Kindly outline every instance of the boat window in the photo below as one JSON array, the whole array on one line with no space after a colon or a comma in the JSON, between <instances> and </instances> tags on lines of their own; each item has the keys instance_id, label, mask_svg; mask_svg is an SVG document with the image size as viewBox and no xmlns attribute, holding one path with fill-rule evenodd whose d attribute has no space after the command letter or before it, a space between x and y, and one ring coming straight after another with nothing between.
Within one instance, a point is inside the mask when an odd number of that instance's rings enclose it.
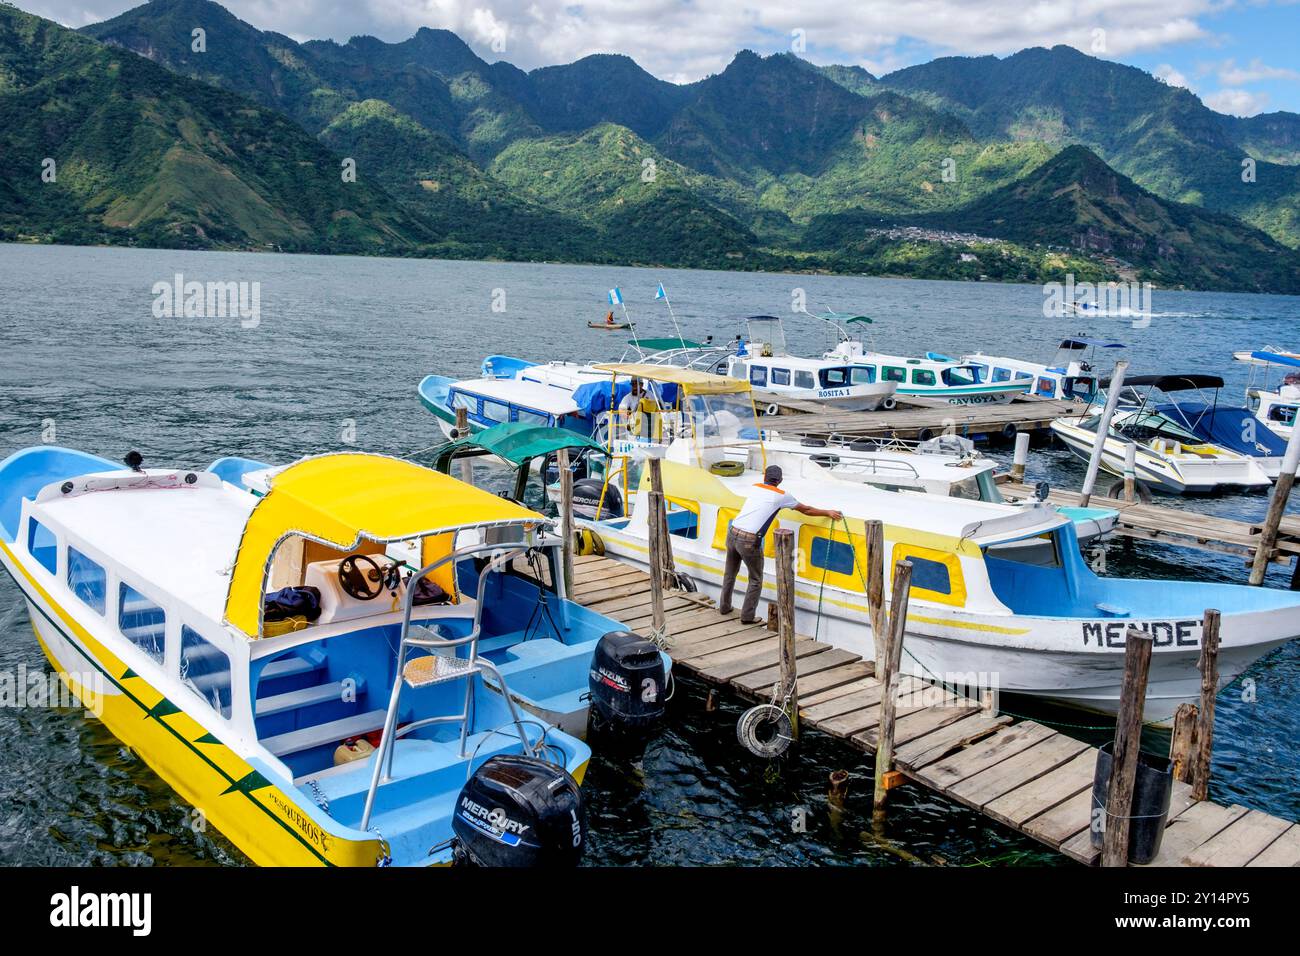
<instances>
[{"instance_id":1,"label":"boat window","mask_svg":"<svg viewBox=\"0 0 1300 956\"><path fill-rule=\"evenodd\" d=\"M965 386L979 384L979 376L976 369L968 367L955 367L943 370L942 376L945 384L952 386Z\"/></svg>"},{"instance_id":2,"label":"boat window","mask_svg":"<svg viewBox=\"0 0 1300 956\"><path fill-rule=\"evenodd\" d=\"M823 369L820 373L821 386L824 388L842 387L848 384L848 370L844 368Z\"/></svg>"},{"instance_id":3,"label":"boat window","mask_svg":"<svg viewBox=\"0 0 1300 956\"><path fill-rule=\"evenodd\" d=\"M876 369L872 366L856 366L851 369L851 380L853 385L872 384L876 381Z\"/></svg>"},{"instance_id":4,"label":"boat window","mask_svg":"<svg viewBox=\"0 0 1300 956\"><path fill-rule=\"evenodd\" d=\"M1291 406L1273 405L1268 410L1268 416L1269 420L1289 425L1295 422L1297 407Z\"/></svg>"},{"instance_id":5,"label":"boat window","mask_svg":"<svg viewBox=\"0 0 1300 956\"><path fill-rule=\"evenodd\" d=\"M482 402L482 411L481 415L483 419L501 423L510 422L510 406L505 403L484 398Z\"/></svg>"},{"instance_id":6,"label":"boat window","mask_svg":"<svg viewBox=\"0 0 1300 956\"><path fill-rule=\"evenodd\" d=\"M451 403L453 410L457 408L464 408L471 414L478 415L478 397L461 392L452 392Z\"/></svg>"},{"instance_id":7,"label":"boat window","mask_svg":"<svg viewBox=\"0 0 1300 956\"><path fill-rule=\"evenodd\" d=\"M910 593L913 597L956 606L965 606L966 592L959 559L956 554L906 543L896 545L893 550L893 563L905 559L912 563L913 569Z\"/></svg>"},{"instance_id":8,"label":"boat window","mask_svg":"<svg viewBox=\"0 0 1300 956\"><path fill-rule=\"evenodd\" d=\"M159 664L163 663L165 644L165 613L161 607L126 583L120 583L119 589L118 624L122 634Z\"/></svg>"},{"instance_id":9,"label":"boat window","mask_svg":"<svg viewBox=\"0 0 1300 956\"><path fill-rule=\"evenodd\" d=\"M902 383L906 381L906 370L900 367L884 366L882 368L883 380Z\"/></svg>"},{"instance_id":10,"label":"boat window","mask_svg":"<svg viewBox=\"0 0 1300 956\"><path fill-rule=\"evenodd\" d=\"M524 408L516 408L516 421L528 424L546 426L550 424L550 416L544 413Z\"/></svg>"},{"instance_id":11,"label":"boat window","mask_svg":"<svg viewBox=\"0 0 1300 956\"><path fill-rule=\"evenodd\" d=\"M67 548L67 579L69 587L81 601L101 615L105 614L106 588L107 579L104 568L72 547Z\"/></svg>"},{"instance_id":12,"label":"boat window","mask_svg":"<svg viewBox=\"0 0 1300 956\"><path fill-rule=\"evenodd\" d=\"M796 371L794 377L794 383L796 388L811 389L815 387L815 378L811 371Z\"/></svg>"},{"instance_id":13,"label":"boat window","mask_svg":"<svg viewBox=\"0 0 1300 956\"><path fill-rule=\"evenodd\" d=\"M181 630L180 662L179 673L180 679L208 702L213 709L227 719L231 718L231 669L228 655L186 625Z\"/></svg>"},{"instance_id":14,"label":"boat window","mask_svg":"<svg viewBox=\"0 0 1300 956\"><path fill-rule=\"evenodd\" d=\"M767 385L767 368L763 366L750 366L750 381L752 385L763 386Z\"/></svg>"},{"instance_id":15,"label":"boat window","mask_svg":"<svg viewBox=\"0 0 1300 956\"><path fill-rule=\"evenodd\" d=\"M911 555L908 560L913 564L912 580L912 587L947 595L951 593L951 580L947 566L939 562Z\"/></svg>"},{"instance_id":16,"label":"boat window","mask_svg":"<svg viewBox=\"0 0 1300 956\"><path fill-rule=\"evenodd\" d=\"M698 538L699 530L699 504L691 500L673 497L666 497L667 509L667 521L670 534L676 536L693 540Z\"/></svg>"},{"instance_id":17,"label":"boat window","mask_svg":"<svg viewBox=\"0 0 1300 956\"><path fill-rule=\"evenodd\" d=\"M981 493L978 476L973 476L951 483L948 496L956 498L972 500L981 500Z\"/></svg>"},{"instance_id":18,"label":"boat window","mask_svg":"<svg viewBox=\"0 0 1300 956\"><path fill-rule=\"evenodd\" d=\"M35 519L29 519L29 527L27 547L30 554L51 574L57 574L57 539L51 531Z\"/></svg>"},{"instance_id":19,"label":"boat window","mask_svg":"<svg viewBox=\"0 0 1300 956\"><path fill-rule=\"evenodd\" d=\"M854 556L852 547L847 543L823 537L814 537L808 561L814 569L825 569L838 574L852 574L854 570Z\"/></svg>"},{"instance_id":20,"label":"boat window","mask_svg":"<svg viewBox=\"0 0 1300 956\"><path fill-rule=\"evenodd\" d=\"M806 523L799 528L797 572L801 577L819 586L823 584L861 593L865 591L865 575L867 566L866 539L863 535Z\"/></svg>"},{"instance_id":21,"label":"boat window","mask_svg":"<svg viewBox=\"0 0 1300 956\"><path fill-rule=\"evenodd\" d=\"M934 372L930 370L918 369L913 369L912 374L912 384L927 386L932 386L936 384L936 378Z\"/></svg>"},{"instance_id":22,"label":"boat window","mask_svg":"<svg viewBox=\"0 0 1300 956\"><path fill-rule=\"evenodd\" d=\"M1046 397L1051 397L1055 396L1056 386L1055 380L1049 377L1044 376L1038 378L1035 391L1038 395Z\"/></svg>"},{"instance_id":23,"label":"boat window","mask_svg":"<svg viewBox=\"0 0 1300 956\"><path fill-rule=\"evenodd\" d=\"M771 371L771 384L774 385L788 386L790 384L791 374L789 369L783 368L773 368Z\"/></svg>"},{"instance_id":24,"label":"boat window","mask_svg":"<svg viewBox=\"0 0 1300 956\"><path fill-rule=\"evenodd\" d=\"M994 368L991 381L995 383L1006 382L1011 380L1011 369L997 367Z\"/></svg>"}]
</instances>

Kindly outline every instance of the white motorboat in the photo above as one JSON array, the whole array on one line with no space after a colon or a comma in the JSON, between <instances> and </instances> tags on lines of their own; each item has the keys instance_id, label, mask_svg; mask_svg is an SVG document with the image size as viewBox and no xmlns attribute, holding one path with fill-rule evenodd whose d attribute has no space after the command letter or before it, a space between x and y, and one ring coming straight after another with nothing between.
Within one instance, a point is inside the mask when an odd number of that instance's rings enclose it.
<instances>
[{"instance_id":1,"label":"white motorboat","mask_svg":"<svg viewBox=\"0 0 1300 956\"><path fill-rule=\"evenodd\" d=\"M1257 420L1270 431L1284 440L1288 440L1293 432L1300 407L1300 353L1289 352L1272 347L1259 350L1234 351L1234 360L1251 365L1251 378L1246 390L1247 405ZM1281 376L1281 383L1275 388L1270 383L1271 374L1276 368ZM1262 381L1256 384L1256 372L1263 368Z\"/></svg>"},{"instance_id":2,"label":"white motorboat","mask_svg":"<svg viewBox=\"0 0 1300 956\"><path fill-rule=\"evenodd\" d=\"M1090 404L1097 394L1098 378L1095 366L1097 349L1124 348L1122 343L1077 336L1062 340L1052 361L1046 364L976 352L962 356L959 361L982 369L984 379L991 382L1003 382L1028 377L1032 382L1029 394L1048 399L1077 399Z\"/></svg>"}]
</instances>

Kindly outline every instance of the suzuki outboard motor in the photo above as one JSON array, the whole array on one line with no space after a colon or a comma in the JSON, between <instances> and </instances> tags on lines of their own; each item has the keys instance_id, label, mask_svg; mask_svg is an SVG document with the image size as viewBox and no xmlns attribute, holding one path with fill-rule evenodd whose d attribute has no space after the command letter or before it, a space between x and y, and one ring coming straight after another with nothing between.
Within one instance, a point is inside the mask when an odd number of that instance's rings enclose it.
<instances>
[{"instance_id":1,"label":"suzuki outboard motor","mask_svg":"<svg viewBox=\"0 0 1300 956\"><path fill-rule=\"evenodd\" d=\"M594 652L589 671L590 711L592 726L599 730L628 731L642 736L662 720L666 709L665 666L658 647L650 641L628 631L614 631L603 635Z\"/></svg>"},{"instance_id":2,"label":"suzuki outboard motor","mask_svg":"<svg viewBox=\"0 0 1300 956\"><path fill-rule=\"evenodd\" d=\"M453 816L453 863L487 867L574 867L580 858L586 837L586 824L579 785L566 770L538 758L516 755L496 755L487 760L470 778L460 792Z\"/></svg>"}]
</instances>

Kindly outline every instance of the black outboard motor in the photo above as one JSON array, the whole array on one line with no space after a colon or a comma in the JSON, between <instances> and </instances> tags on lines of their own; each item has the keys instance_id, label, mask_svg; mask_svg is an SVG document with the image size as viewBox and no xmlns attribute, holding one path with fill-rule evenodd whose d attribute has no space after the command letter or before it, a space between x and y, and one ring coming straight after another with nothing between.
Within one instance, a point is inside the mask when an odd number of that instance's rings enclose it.
<instances>
[{"instance_id":1,"label":"black outboard motor","mask_svg":"<svg viewBox=\"0 0 1300 956\"><path fill-rule=\"evenodd\" d=\"M619 489L612 483L606 488L602 479L592 478L584 478L574 482L573 490L574 512L576 516L590 520L623 517L623 500ZM600 514L596 515L599 507ZM602 505L602 491L604 498Z\"/></svg>"},{"instance_id":2,"label":"black outboard motor","mask_svg":"<svg viewBox=\"0 0 1300 956\"><path fill-rule=\"evenodd\" d=\"M453 818L453 864L489 867L565 867L577 865L586 840L586 823L579 785L565 769L540 759L519 755L495 755L488 760L471 776L459 794Z\"/></svg>"},{"instance_id":3,"label":"black outboard motor","mask_svg":"<svg viewBox=\"0 0 1300 956\"><path fill-rule=\"evenodd\" d=\"M593 729L626 732L642 737L663 719L666 708L665 666L658 648L654 643L628 631L614 631L603 635L594 652L589 671L590 717Z\"/></svg>"}]
</instances>

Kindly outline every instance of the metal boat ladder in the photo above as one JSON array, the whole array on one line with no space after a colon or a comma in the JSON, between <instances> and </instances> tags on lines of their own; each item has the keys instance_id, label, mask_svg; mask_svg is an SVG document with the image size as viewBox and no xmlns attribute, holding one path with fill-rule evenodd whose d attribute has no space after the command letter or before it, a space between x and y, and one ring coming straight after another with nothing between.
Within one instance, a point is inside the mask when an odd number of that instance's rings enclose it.
<instances>
[{"instance_id":1,"label":"metal boat ladder","mask_svg":"<svg viewBox=\"0 0 1300 956\"><path fill-rule=\"evenodd\" d=\"M523 721L501 673L494 664L478 655L478 644L482 629L483 601L488 577L528 551L531 546L523 541L506 544L479 544L448 554L411 576L407 582L395 676L379 746L372 757L373 767L360 827L368 830L379 786L392 781L392 761L396 740L419 728L438 723L461 723L459 757L465 758L473 701L474 679L479 673L488 672L500 688L526 755L535 757L536 749L524 730ZM415 584L445 564L482 551L493 555L480 573L473 624L470 634L460 638L445 638L429 628L411 623ZM396 727L404 687L416 689L457 680L465 680L464 708L461 713L428 717ZM468 645L468 657L456 657L456 648ZM429 653L411 656L411 650L424 650Z\"/></svg>"}]
</instances>

